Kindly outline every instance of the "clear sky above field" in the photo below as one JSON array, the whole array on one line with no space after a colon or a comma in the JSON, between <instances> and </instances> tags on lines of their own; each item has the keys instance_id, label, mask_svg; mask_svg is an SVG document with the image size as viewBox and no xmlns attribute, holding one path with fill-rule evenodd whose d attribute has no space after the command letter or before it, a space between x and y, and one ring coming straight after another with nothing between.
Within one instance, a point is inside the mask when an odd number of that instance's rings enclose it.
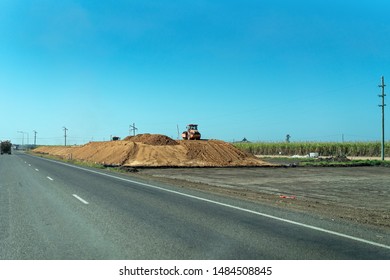
<instances>
[{"instance_id":1,"label":"clear sky above field","mask_svg":"<svg viewBox=\"0 0 390 280\"><path fill-rule=\"evenodd\" d=\"M64 144L64 126L67 130L68 144L82 144L89 141L106 140L115 135L123 138L129 134L129 125L135 124L139 133L157 133L176 138L188 123L197 123L203 137L231 141L246 138L251 141L284 141L287 134L291 134L291 141L341 141L343 136L345 141L381 140L380 80L382 74L390 86L390 2L382 0L358 1L322 1L242 0L152 1L136 0L96 1L0 0L0 82L1 106L0 139L10 139L15 143L34 142L33 130L37 131L37 144ZM390 137L388 124L386 139Z\"/></svg>"}]
</instances>

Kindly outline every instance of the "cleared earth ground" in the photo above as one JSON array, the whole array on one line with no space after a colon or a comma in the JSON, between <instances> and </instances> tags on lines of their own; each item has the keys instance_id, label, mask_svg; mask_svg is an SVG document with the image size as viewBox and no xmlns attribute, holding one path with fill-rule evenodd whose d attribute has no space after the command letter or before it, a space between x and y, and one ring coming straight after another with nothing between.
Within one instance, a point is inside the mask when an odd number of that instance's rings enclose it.
<instances>
[{"instance_id":1,"label":"cleared earth ground","mask_svg":"<svg viewBox=\"0 0 390 280\"><path fill-rule=\"evenodd\" d=\"M358 223L381 228L390 232L390 169L383 167L315 167L281 168L263 168L179 168L141 169L137 176L150 177L188 188L194 188L210 192L233 196L269 204L280 207L319 214L329 219L346 220Z\"/></svg>"}]
</instances>

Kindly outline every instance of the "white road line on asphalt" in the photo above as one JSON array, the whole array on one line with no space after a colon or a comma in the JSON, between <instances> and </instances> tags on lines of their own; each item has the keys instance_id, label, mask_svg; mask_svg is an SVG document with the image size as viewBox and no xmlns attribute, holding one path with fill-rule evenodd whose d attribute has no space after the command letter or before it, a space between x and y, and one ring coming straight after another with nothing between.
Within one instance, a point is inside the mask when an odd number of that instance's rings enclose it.
<instances>
[{"instance_id":1,"label":"white road line on asphalt","mask_svg":"<svg viewBox=\"0 0 390 280\"><path fill-rule=\"evenodd\" d=\"M52 181L53 181L55 180L50 177L48 175L47 178L48 179Z\"/></svg>"},{"instance_id":2,"label":"white road line on asphalt","mask_svg":"<svg viewBox=\"0 0 390 280\"><path fill-rule=\"evenodd\" d=\"M75 194L73 194L74 197L83 203L88 205L89 203L88 202L77 195Z\"/></svg>"},{"instance_id":3,"label":"white road line on asphalt","mask_svg":"<svg viewBox=\"0 0 390 280\"><path fill-rule=\"evenodd\" d=\"M249 213L268 218L291 224L325 233L340 237L383 248L390 250L390 246L383 244L364 239L322 228L298 222L290 220L267 214L248 209L243 208L236 206L200 197L175 191L152 185L127 179L104 173L98 171L92 170L77 166L52 160L46 159L41 158L41 159L49 161L70 167L77 169L104 176L127 182L136 184L155 189L183 196L217 205L223 206L229 208Z\"/></svg>"}]
</instances>

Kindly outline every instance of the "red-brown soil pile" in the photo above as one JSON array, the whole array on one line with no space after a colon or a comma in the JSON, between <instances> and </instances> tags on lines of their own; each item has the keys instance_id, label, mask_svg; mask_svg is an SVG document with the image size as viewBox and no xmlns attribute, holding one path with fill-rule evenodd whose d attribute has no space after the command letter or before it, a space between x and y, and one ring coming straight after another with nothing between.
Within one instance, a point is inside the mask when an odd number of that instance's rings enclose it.
<instances>
[{"instance_id":1,"label":"red-brown soil pile","mask_svg":"<svg viewBox=\"0 0 390 280\"><path fill-rule=\"evenodd\" d=\"M139 134L135 136L129 136L124 139L124 141L139 142L150 145L178 145L177 141L174 140L164 135L156 134Z\"/></svg>"},{"instance_id":2,"label":"red-brown soil pile","mask_svg":"<svg viewBox=\"0 0 390 280\"><path fill-rule=\"evenodd\" d=\"M267 166L268 164L236 148L232 144L217 140L211 140L191 141L183 140L177 141L163 135L153 134L143 134L131 137L130 136L121 141L95 142L91 142L82 146L74 146L70 147L58 146L45 146L35 149L34 152L43 154L47 154L64 158L108 165L140 167L216 167L239 166Z\"/></svg>"}]
</instances>

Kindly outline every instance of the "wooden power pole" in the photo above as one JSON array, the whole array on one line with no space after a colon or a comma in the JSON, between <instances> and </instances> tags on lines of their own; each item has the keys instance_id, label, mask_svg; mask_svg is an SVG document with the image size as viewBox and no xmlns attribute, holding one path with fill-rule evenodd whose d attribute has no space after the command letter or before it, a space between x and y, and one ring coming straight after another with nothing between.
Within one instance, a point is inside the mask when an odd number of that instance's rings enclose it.
<instances>
[{"instance_id":1,"label":"wooden power pole","mask_svg":"<svg viewBox=\"0 0 390 280\"><path fill-rule=\"evenodd\" d=\"M378 95L382 100L382 104L378 106L381 107L382 113L382 130L381 149L381 159L384 160L385 156L385 124L384 109L386 105L384 100L385 96L384 89L386 85L384 83L384 76L382 76L381 79L381 85L378 86L381 87L381 91L382 90L380 95Z\"/></svg>"},{"instance_id":2,"label":"wooden power pole","mask_svg":"<svg viewBox=\"0 0 390 280\"><path fill-rule=\"evenodd\" d=\"M69 130L65 127L63 127L64 133L65 144L64 142L65 146L67 145L67 140L66 142L67 138L67 130Z\"/></svg>"},{"instance_id":3,"label":"wooden power pole","mask_svg":"<svg viewBox=\"0 0 390 280\"><path fill-rule=\"evenodd\" d=\"M133 136L135 136L135 131L139 129L135 127L135 123L132 123L134 124L129 126L131 132L132 130L133 132Z\"/></svg>"}]
</instances>

